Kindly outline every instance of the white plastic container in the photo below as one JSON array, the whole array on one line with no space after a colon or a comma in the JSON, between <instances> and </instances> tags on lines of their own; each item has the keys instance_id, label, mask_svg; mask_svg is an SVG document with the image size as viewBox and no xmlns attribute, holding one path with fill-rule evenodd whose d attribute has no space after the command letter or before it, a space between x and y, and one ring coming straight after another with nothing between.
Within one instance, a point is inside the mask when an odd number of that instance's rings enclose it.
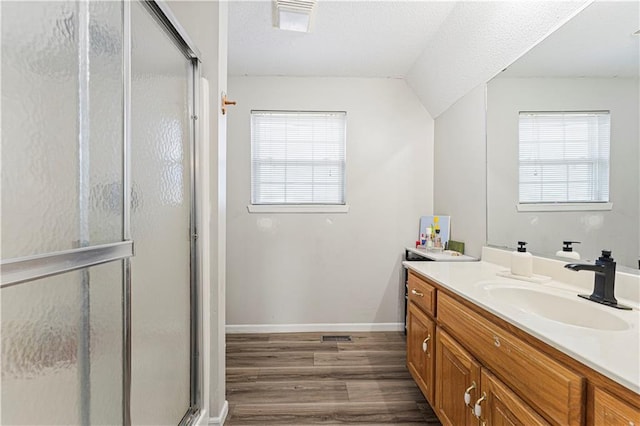
<instances>
[{"instance_id":1,"label":"white plastic container","mask_svg":"<svg viewBox=\"0 0 640 426\"><path fill-rule=\"evenodd\" d=\"M531 253L527 252L524 246L528 243L522 241L518 241L518 249L512 253L511 258L511 274L518 275L528 277L533 277L533 267L532 265L533 261Z\"/></svg>"},{"instance_id":2,"label":"white plastic container","mask_svg":"<svg viewBox=\"0 0 640 426\"><path fill-rule=\"evenodd\" d=\"M573 241L563 241L563 249L556 252L556 256L575 260L580 260L580 254L577 252L573 251L572 244L579 243L581 242Z\"/></svg>"}]
</instances>

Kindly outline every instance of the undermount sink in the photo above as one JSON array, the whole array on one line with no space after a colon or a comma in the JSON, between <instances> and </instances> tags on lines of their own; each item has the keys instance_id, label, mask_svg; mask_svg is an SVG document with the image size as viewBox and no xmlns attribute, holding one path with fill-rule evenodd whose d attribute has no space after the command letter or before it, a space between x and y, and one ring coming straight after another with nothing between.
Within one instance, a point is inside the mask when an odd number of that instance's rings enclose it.
<instances>
[{"instance_id":1,"label":"undermount sink","mask_svg":"<svg viewBox=\"0 0 640 426\"><path fill-rule=\"evenodd\" d=\"M487 296L496 301L504 303L523 311L554 321L565 324L592 329L614 331L622 331L630 328L630 324L626 321L613 313L607 311L591 302L580 299L576 295L551 293L548 289L540 289L529 286L513 285L502 283L487 283L481 285Z\"/></svg>"}]
</instances>

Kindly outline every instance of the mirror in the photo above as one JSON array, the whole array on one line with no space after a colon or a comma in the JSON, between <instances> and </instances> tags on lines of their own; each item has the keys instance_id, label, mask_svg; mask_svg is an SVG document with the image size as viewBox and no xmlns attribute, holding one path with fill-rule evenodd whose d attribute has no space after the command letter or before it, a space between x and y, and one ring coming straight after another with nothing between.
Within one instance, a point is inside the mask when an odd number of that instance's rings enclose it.
<instances>
[{"instance_id":1,"label":"mirror","mask_svg":"<svg viewBox=\"0 0 640 426\"><path fill-rule=\"evenodd\" d=\"M634 34L640 30L640 2L601 2L591 4L489 82L487 88L487 243L493 246L514 248L519 240L527 241L529 252L551 258L562 248L563 240L581 241L574 248L584 260L595 260L603 249L609 249L619 265L638 270L640 261L640 133L639 129L640 105L639 67L640 35ZM594 204L584 205L580 211L575 204L561 208L556 203L543 209L548 211L519 211L519 115L521 111L556 112L610 111L609 194L610 207L594 211Z\"/></svg>"}]
</instances>

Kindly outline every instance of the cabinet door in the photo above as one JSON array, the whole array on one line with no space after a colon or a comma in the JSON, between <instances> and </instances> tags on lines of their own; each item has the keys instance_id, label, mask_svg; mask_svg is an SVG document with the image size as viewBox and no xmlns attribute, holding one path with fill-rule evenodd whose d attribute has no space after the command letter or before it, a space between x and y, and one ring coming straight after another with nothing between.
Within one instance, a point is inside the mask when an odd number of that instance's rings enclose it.
<instances>
[{"instance_id":1,"label":"cabinet door","mask_svg":"<svg viewBox=\"0 0 640 426\"><path fill-rule=\"evenodd\" d=\"M469 389L471 405L480 397L478 393L480 382L480 366L474 358L447 334L438 327L436 334L436 403L435 410L439 418L444 425L460 426L465 425L477 425L478 421L472 412L471 408L466 405L464 400L465 392Z\"/></svg>"},{"instance_id":2,"label":"cabinet door","mask_svg":"<svg viewBox=\"0 0 640 426\"><path fill-rule=\"evenodd\" d=\"M482 396L486 398L480 403L481 411L481 425L502 426L531 426L550 425L528 405L523 401L510 389L485 369L482 370L481 386Z\"/></svg>"},{"instance_id":3,"label":"cabinet door","mask_svg":"<svg viewBox=\"0 0 640 426\"><path fill-rule=\"evenodd\" d=\"M407 366L411 374L425 396L429 403L433 404L434 400L435 342L435 323L426 315L413 303L409 303L407 341Z\"/></svg>"},{"instance_id":4,"label":"cabinet door","mask_svg":"<svg viewBox=\"0 0 640 426\"><path fill-rule=\"evenodd\" d=\"M597 426L640 426L640 409L631 406L617 399L605 392L595 388L594 399L594 424Z\"/></svg>"}]
</instances>

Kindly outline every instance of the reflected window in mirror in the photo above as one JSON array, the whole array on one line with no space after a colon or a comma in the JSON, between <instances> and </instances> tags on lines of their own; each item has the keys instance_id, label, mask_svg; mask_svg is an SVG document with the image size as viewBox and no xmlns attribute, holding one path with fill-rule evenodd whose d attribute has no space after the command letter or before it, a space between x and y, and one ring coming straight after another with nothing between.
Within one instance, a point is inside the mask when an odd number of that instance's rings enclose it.
<instances>
[{"instance_id":1,"label":"reflected window in mirror","mask_svg":"<svg viewBox=\"0 0 640 426\"><path fill-rule=\"evenodd\" d=\"M556 203L608 203L609 197L610 111L591 111L587 112L519 112L519 204Z\"/></svg>"},{"instance_id":2,"label":"reflected window in mirror","mask_svg":"<svg viewBox=\"0 0 640 426\"><path fill-rule=\"evenodd\" d=\"M640 2L592 2L569 21L543 40L488 83L486 105L487 141L487 240L490 245L513 248L518 240L528 241L528 251L551 258L562 246L562 240L582 241L579 252L584 260L595 260L604 248L612 250L620 271L623 266L637 270L640 251L640 114L640 37L631 34L637 31ZM610 111L609 202L571 203L537 203L519 204L519 113L525 111Z\"/></svg>"}]
</instances>

